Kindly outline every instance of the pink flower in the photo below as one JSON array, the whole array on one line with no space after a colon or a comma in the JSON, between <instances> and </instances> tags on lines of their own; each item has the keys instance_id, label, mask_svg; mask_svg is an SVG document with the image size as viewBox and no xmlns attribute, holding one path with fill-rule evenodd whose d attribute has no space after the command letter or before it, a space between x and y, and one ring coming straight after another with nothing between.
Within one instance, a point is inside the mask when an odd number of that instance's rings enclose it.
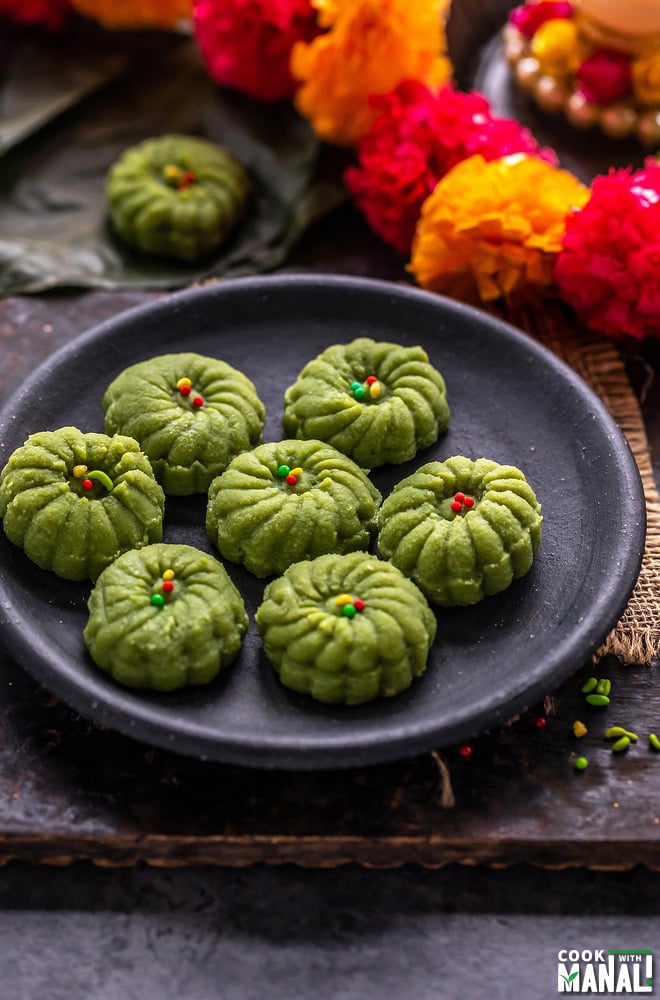
<instances>
[{"instance_id":1,"label":"pink flower","mask_svg":"<svg viewBox=\"0 0 660 1000\"><path fill-rule=\"evenodd\" d=\"M622 98L631 93L632 89L631 57L624 53L612 50L599 50L584 60L575 72L579 91L586 101L596 104L606 104Z\"/></svg>"},{"instance_id":2,"label":"pink flower","mask_svg":"<svg viewBox=\"0 0 660 1000\"><path fill-rule=\"evenodd\" d=\"M509 21L525 38L532 38L538 29L545 21L553 19L570 19L572 15L572 8L570 3L563 0L541 0L541 2L532 2L513 9L509 15Z\"/></svg>"},{"instance_id":3,"label":"pink flower","mask_svg":"<svg viewBox=\"0 0 660 1000\"><path fill-rule=\"evenodd\" d=\"M296 86L289 71L289 60L292 47L296 41L310 41L318 32L315 13L309 0L194 0L194 23L197 40L210 75L216 82L244 93L259 100L275 101L293 96Z\"/></svg>"},{"instance_id":4,"label":"pink flower","mask_svg":"<svg viewBox=\"0 0 660 1000\"><path fill-rule=\"evenodd\" d=\"M50 30L55 31L60 30L63 26L70 8L69 0L0 0L0 17L7 17L16 23L27 24L41 24Z\"/></svg>"},{"instance_id":5,"label":"pink flower","mask_svg":"<svg viewBox=\"0 0 660 1000\"><path fill-rule=\"evenodd\" d=\"M461 93L446 85L435 93L422 84L409 81L390 94L373 99L372 103L381 113L357 148L358 166L347 169L345 180L371 227L385 240L405 255L409 252L422 203L445 174L460 161L479 152L488 161L519 152L539 155L553 163L557 161L552 151L541 151L533 137L515 121L492 117L487 100L478 93Z\"/></svg>"},{"instance_id":6,"label":"pink flower","mask_svg":"<svg viewBox=\"0 0 660 1000\"><path fill-rule=\"evenodd\" d=\"M554 275L561 297L574 308L580 318L589 328L616 339L628 334L639 339L660 333L660 164L649 158L644 169L633 173L630 168L611 172L594 180L590 200L568 220L562 248L555 263Z\"/></svg>"}]
</instances>

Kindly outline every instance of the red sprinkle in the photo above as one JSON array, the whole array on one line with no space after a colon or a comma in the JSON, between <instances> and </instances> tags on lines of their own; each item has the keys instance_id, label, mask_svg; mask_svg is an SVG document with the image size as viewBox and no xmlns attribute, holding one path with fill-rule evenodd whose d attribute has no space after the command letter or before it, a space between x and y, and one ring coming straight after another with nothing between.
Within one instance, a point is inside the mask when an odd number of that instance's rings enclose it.
<instances>
[{"instance_id":1,"label":"red sprinkle","mask_svg":"<svg viewBox=\"0 0 660 1000\"><path fill-rule=\"evenodd\" d=\"M174 582L171 580L164 580L162 584L162 591L165 593L171 593L174 589Z\"/></svg>"},{"instance_id":2,"label":"red sprinkle","mask_svg":"<svg viewBox=\"0 0 660 1000\"><path fill-rule=\"evenodd\" d=\"M370 376L365 379L367 385L371 385L378 381L377 377L374 376Z\"/></svg>"},{"instance_id":3,"label":"red sprinkle","mask_svg":"<svg viewBox=\"0 0 660 1000\"><path fill-rule=\"evenodd\" d=\"M540 729L545 727L547 724L547 719L544 717L537 717L535 720L535 726Z\"/></svg>"},{"instance_id":4,"label":"red sprinkle","mask_svg":"<svg viewBox=\"0 0 660 1000\"><path fill-rule=\"evenodd\" d=\"M458 492L454 494L454 500L462 504L465 500L465 496L462 492Z\"/></svg>"},{"instance_id":5,"label":"red sprinkle","mask_svg":"<svg viewBox=\"0 0 660 1000\"><path fill-rule=\"evenodd\" d=\"M285 477L285 482L290 485L294 485L297 484L297 477L294 475L290 474Z\"/></svg>"},{"instance_id":6,"label":"red sprinkle","mask_svg":"<svg viewBox=\"0 0 660 1000\"><path fill-rule=\"evenodd\" d=\"M201 396L197 396L193 398L192 402L195 407L200 408L203 406L204 402L203 398Z\"/></svg>"},{"instance_id":7,"label":"red sprinkle","mask_svg":"<svg viewBox=\"0 0 660 1000\"><path fill-rule=\"evenodd\" d=\"M353 601L353 605L357 612L362 612L366 605L364 601L360 599L356 599Z\"/></svg>"},{"instance_id":8,"label":"red sprinkle","mask_svg":"<svg viewBox=\"0 0 660 1000\"><path fill-rule=\"evenodd\" d=\"M473 507L475 503L475 500L471 497L465 497L463 501L464 505L469 508Z\"/></svg>"},{"instance_id":9,"label":"red sprinkle","mask_svg":"<svg viewBox=\"0 0 660 1000\"><path fill-rule=\"evenodd\" d=\"M462 503L459 501L455 500L451 502L450 507L452 511L456 512L460 512L462 509Z\"/></svg>"},{"instance_id":10,"label":"red sprinkle","mask_svg":"<svg viewBox=\"0 0 660 1000\"><path fill-rule=\"evenodd\" d=\"M93 485L94 485L92 480L88 478L84 478L82 481L82 486L85 490L89 490L93 489Z\"/></svg>"},{"instance_id":11,"label":"red sprinkle","mask_svg":"<svg viewBox=\"0 0 660 1000\"><path fill-rule=\"evenodd\" d=\"M185 397L187 397L191 392L191 386L184 384L179 389L180 394Z\"/></svg>"},{"instance_id":12,"label":"red sprinkle","mask_svg":"<svg viewBox=\"0 0 660 1000\"><path fill-rule=\"evenodd\" d=\"M467 744L460 746L459 750L459 754L465 758L471 757L472 753L472 747Z\"/></svg>"}]
</instances>

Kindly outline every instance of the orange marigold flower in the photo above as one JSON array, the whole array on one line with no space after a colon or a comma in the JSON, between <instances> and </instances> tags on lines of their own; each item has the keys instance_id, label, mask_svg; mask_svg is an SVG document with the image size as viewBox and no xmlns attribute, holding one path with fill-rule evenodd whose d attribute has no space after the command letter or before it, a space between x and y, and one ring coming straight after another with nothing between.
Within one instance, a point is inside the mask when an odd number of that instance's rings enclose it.
<instances>
[{"instance_id":1,"label":"orange marigold flower","mask_svg":"<svg viewBox=\"0 0 660 1000\"><path fill-rule=\"evenodd\" d=\"M301 114L310 119L318 135L326 141L343 145L352 145L366 134L378 113L369 101L371 97L392 92L403 80L414 80L434 87L447 81L451 73L451 66L445 55L446 45L444 22L449 0L311 0L318 13L318 24L326 31L308 43L298 42L292 50L290 67L293 77L301 82L295 97L295 103Z\"/></svg>"},{"instance_id":2,"label":"orange marigold flower","mask_svg":"<svg viewBox=\"0 0 660 1000\"><path fill-rule=\"evenodd\" d=\"M181 21L192 16L192 0L71 0L71 5L80 13L99 22L108 29L134 29L153 28L172 29Z\"/></svg>"},{"instance_id":3,"label":"orange marigold flower","mask_svg":"<svg viewBox=\"0 0 660 1000\"><path fill-rule=\"evenodd\" d=\"M517 154L488 162L480 155L473 156L454 167L439 183L423 204L415 235L409 269L424 288L459 298L488 301L509 293L527 283L546 285L551 283L554 258L561 248L567 218L574 208L581 208L589 198L589 190L571 174L535 157Z\"/></svg>"}]
</instances>

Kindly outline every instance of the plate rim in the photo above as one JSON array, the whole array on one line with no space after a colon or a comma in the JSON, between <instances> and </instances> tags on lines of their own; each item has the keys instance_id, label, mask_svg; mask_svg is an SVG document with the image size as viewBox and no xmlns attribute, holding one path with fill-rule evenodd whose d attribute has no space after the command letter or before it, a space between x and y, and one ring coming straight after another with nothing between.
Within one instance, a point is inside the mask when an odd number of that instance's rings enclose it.
<instances>
[{"instance_id":1,"label":"plate rim","mask_svg":"<svg viewBox=\"0 0 660 1000\"><path fill-rule=\"evenodd\" d=\"M202 298L212 301L236 293L272 288L281 291L293 287L325 289L333 286L349 291L401 296L486 325L539 357L565 379L598 411L599 422L609 429L620 475L641 500L639 527L634 538L629 537L621 572L631 582L614 593L610 580L599 588L593 603L608 608L607 625L597 626L598 614L563 637L543 662L550 667L530 685L522 673L513 697L508 689L506 702L516 701L523 712L538 698L576 672L619 619L628 602L642 564L646 526L645 492L637 464L626 436L602 400L579 374L547 347L514 325L466 304L407 285L361 276L300 272L243 277L182 290L127 308L84 331L44 359L0 407L0 435L12 417L12 411L62 364L101 340L111 339L115 328L139 322L143 314L156 319L181 303L185 306ZM20 664L32 677L78 711L134 739L205 760L270 769L324 770L384 763L450 744L458 738L471 738L506 720L512 713L496 703L485 693L461 713L460 719L445 727L436 744L427 728L416 733L414 723L391 723L388 730L395 752L390 752L377 733L370 733L346 747L339 733L337 746L325 735L322 747L307 747L299 738L297 747L284 737L255 743L254 732L246 742L233 737L231 743L221 742L219 752L200 753L200 738L187 724L176 734L162 732L162 723L153 716L161 711L161 706L137 699L132 703L139 707L128 716L120 706L94 704L85 689L72 687L67 676L54 669L40 643L29 642L17 618L10 615L11 605L4 580L8 574L0 567L0 632L10 635L10 658ZM117 688L127 698L136 693ZM35 654L44 660L34 666Z\"/></svg>"}]
</instances>

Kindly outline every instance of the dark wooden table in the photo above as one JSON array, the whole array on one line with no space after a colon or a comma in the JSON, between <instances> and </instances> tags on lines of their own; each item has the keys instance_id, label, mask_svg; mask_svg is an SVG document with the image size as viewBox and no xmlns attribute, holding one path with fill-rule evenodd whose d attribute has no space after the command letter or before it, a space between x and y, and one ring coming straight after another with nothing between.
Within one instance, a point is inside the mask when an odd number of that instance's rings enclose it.
<instances>
[{"instance_id":1,"label":"dark wooden table","mask_svg":"<svg viewBox=\"0 0 660 1000\"><path fill-rule=\"evenodd\" d=\"M154 865L294 863L306 866L333 866L351 861L371 866L395 866L410 862L439 867L452 862L501 866L522 862L549 867L581 866L620 870L641 864L660 869L660 757L643 746L625 756L614 756L603 738L604 716L586 707L579 688L592 671L589 666L510 725L475 739L469 760L455 747L392 764L367 769L313 773L256 771L198 762L148 747L93 724L54 699L12 661L11 649L0 649L0 863L13 858L59 864L87 858L103 866L130 865L142 860ZM90 292L0 300L0 403L41 359L99 321L153 297L146 293ZM313 229L293 255L287 269L331 271L406 281L401 262L381 244L349 208L342 208ZM611 656L599 665L598 675L610 677L617 697L615 720L643 734L660 729L659 665L623 666ZM631 380L645 394L643 412L660 473L660 389L649 376L660 364L657 342L627 357ZM589 735L577 741L571 727L577 717L590 725ZM575 772L571 760L582 752L591 760L587 772Z\"/></svg>"}]
</instances>

